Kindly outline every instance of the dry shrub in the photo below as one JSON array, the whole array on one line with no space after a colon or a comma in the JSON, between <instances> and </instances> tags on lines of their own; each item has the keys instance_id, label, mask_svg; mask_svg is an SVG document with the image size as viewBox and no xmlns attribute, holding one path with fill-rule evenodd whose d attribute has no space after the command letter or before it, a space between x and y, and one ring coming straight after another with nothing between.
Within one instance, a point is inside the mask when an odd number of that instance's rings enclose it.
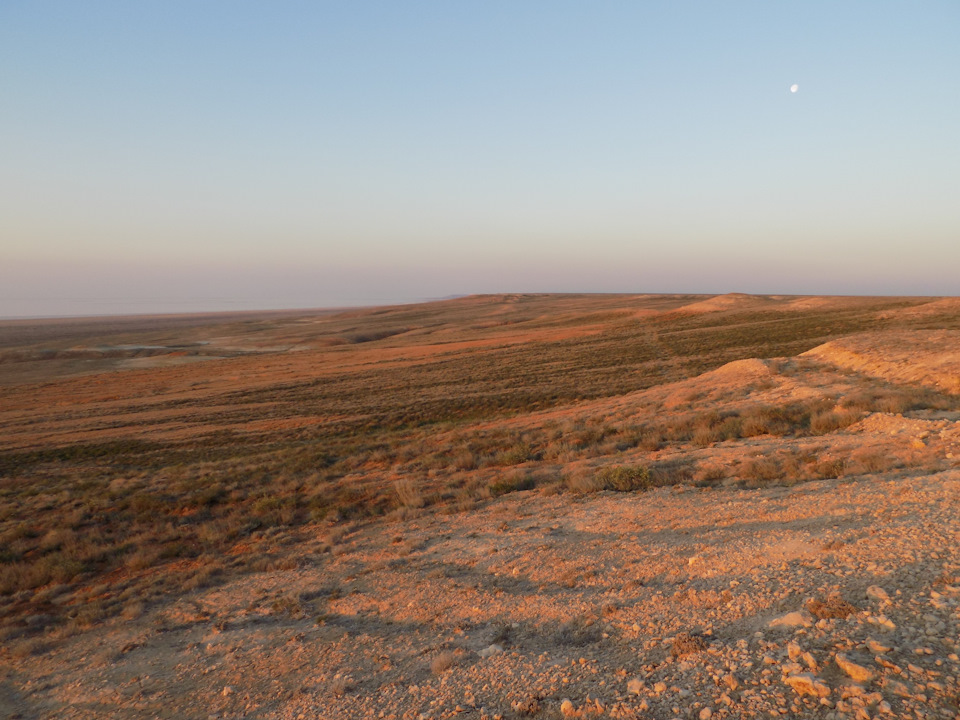
<instances>
[{"instance_id":1,"label":"dry shrub","mask_svg":"<svg viewBox=\"0 0 960 720\"><path fill-rule=\"evenodd\" d=\"M671 650L671 655L678 658L687 655L699 653L707 649L708 645L707 641L701 633L685 633L680 633L674 638Z\"/></svg>"},{"instance_id":2,"label":"dry shrub","mask_svg":"<svg viewBox=\"0 0 960 720\"><path fill-rule=\"evenodd\" d=\"M274 614L285 615L296 618L303 617L306 613L306 609L301 602L299 597L287 596L275 599L271 605L271 609Z\"/></svg>"},{"instance_id":3,"label":"dry shrub","mask_svg":"<svg viewBox=\"0 0 960 720\"><path fill-rule=\"evenodd\" d=\"M216 565L208 565L198 569L181 583L184 590L189 591L206 588L215 584L215 580L223 573L223 567Z\"/></svg>"},{"instance_id":4,"label":"dry shrub","mask_svg":"<svg viewBox=\"0 0 960 720\"><path fill-rule=\"evenodd\" d=\"M501 466L507 466L518 465L536 459L536 455L528 444L520 443L508 449L497 454L494 459L495 464Z\"/></svg>"},{"instance_id":5,"label":"dry shrub","mask_svg":"<svg viewBox=\"0 0 960 720\"><path fill-rule=\"evenodd\" d=\"M124 604L121 611L121 616L127 620L135 620L141 618L145 611L145 604L139 600L133 599Z\"/></svg>"},{"instance_id":6,"label":"dry shrub","mask_svg":"<svg viewBox=\"0 0 960 720\"><path fill-rule=\"evenodd\" d=\"M639 442L639 447L644 450L650 452L654 452L659 450L665 445L665 439L659 430L650 430L645 432L644 432Z\"/></svg>"},{"instance_id":7,"label":"dry shrub","mask_svg":"<svg viewBox=\"0 0 960 720\"><path fill-rule=\"evenodd\" d=\"M636 466L610 466L599 469L596 474L596 480L601 489L622 492L650 489L651 485L650 473L647 468Z\"/></svg>"},{"instance_id":8,"label":"dry shrub","mask_svg":"<svg viewBox=\"0 0 960 720\"><path fill-rule=\"evenodd\" d=\"M464 471L473 470L478 467L478 458L474 453L468 450L464 450L456 454L453 460L453 467L458 470Z\"/></svg>"},{"instance_id":9,"label":"dry shrub","mask_svg":"<svg viewBox=\"0 0 960 720\"><path fill-rule=\"evenodd\" d=\"M40 638L29 638L12 644L10 651L15 658L23 659L32 656L42 655L50 649L51 645L46 641Z\"/></svg>"},{"instance_id":10,"label":"dry shrub","mask_svg":"<svg viewBox=\"0 0 960 720\"><path fill-rule=\"evenodd\" d=\"M620 492L627 492L648 489L653 486L649 471L645 467L635 466L607 466L594 472L587 470L580 470L565 477L563 481L566 487L572 492L579 494L587 494L606 490Z\"/></svg>"},{"instance_id":11,"label":"dry shrub","mask_svg":"<svg viewBox=\"0 0 960 720\"><path fill-rule=\"evenodd\" d=\"M807 607L811 614L820 619L840 619L845 618L854 613L858 612L858 608L845 600L838 594L832 594L824 599L813 599L808 602Z\"/></svg>"},{"instance_id":12,"label":"dry shrub","mask_svg":"<svg viewBox=\"0 0 960 720\"><path fill-rule=\"evenodd\" d=\"M77 544L77 540L75 532L67 528L59 528L48 531L40 541L39 545L41 549L48 551L76 548Z\"/></svg>"},{"instance_id":13,"label":"dry shrub","mask_svg":"<svg viewBox=\"0 0 960 720\"><path fill-rule=\"evenodd\" d=\"M694 477L695 467L693 461L680 459L657 462L650 467L651 483L652 487L664 487L691 483Z\"/></svg>"},{"instance_id":14,"label":"dry shrub","mask_svg":"<svg viewBox=\"0 0 960 720\"><path fill-rule=\"evenodd\" d=\"M864 449L854 453L851 457L852 465L859 471L865 473L879 473L899 467L902 463L897 459L877 450Z\"/></svg>"},{"instance_id":15,"label":"dry shrub","mask_svg":"<svg viewBox=\"0 0 960 720\"><path fill-rule=\"evenodd\" d=\"M439 675L453 667L456 663L456 655L450 651L444 651L433 658L430 664L431 671L436 675Z\"/></svg>"},{"instance_id":16,"label":"dry shrub","mask_svg":"<svg viewBox=\"0 0 960 720\"><path fill-rule=\"evenodd\" d=\"M826 479L839 478L844 476L846 469L846 460L842 458L827 458L821 460L815 464L813 470L817 477Z\"/></svg>"},{"instance_id":17,"label":"dry shrub","mask_svg":"<svg viewBox=\"0 0 960 720\"><path fill-rule=\"evenodd\" d=\"M846 412L840 413L833 411L824 411L813 414L810 419L810 429L812 434L819 435L828 433L848 426L859 420L859 414L855 412Z\"/></svg>"},{"instance_id":18,"label":"dry shrub","mask_svg":"<svg viewBox=\"0 0 960 720\"><path fill-rule=\"evenodd\" d=\"M352 677L337 675L330 684L330 690L332 694L339 697L353 691L356 688L356 684Z\"/></svg>"},{"instance_id":19,"label":"dry shrub","mask_svg":"<svg viewBox=\"0 0 960 720\"><path fill-rule=\"evenodd\" d=\"M490 496L496 498L508 493L534 489L536 482L533 476L517 473L512 475L501 478L492 483L488 487Z\"/></svg>"},{"instance_id":20,"label":"dry shrub","mask_svg":"<svg viewBox=\"0 0 960 720\"><path fill-rule=\"evenodd\" d=\"M700 427L694 432L692 440L694 444L700 447L705 447L723 440L723 436L718 427Z\"/></svg>"},{"instance_id":21,"label":"dry shrub","mask_svg":"<svg viewBox=\"0 0 960 720\"><path fill-rule=\"evenodd\" d=\"M576 617L560 626L553 634L553 641L555 645L580 647L598 642L602 639L602 632L593 616L585 614Z\"/></svg>"},{"instance_id":22,"label":"dry shrub","mask_svg":"<svg viewBox=\"0 0 960 720\"><path fill-rule=\"evenodd\" d=\"M763 457L751 460L745 463L740 470L740 475L743 480L747 482L748 486L756 487L769 484L776 480L780 479L781 473L780 463L774 458L770 457Z\"/></svg>"},{"instance_id":23,"label":"dry shrub","mask_svg":"<svg viewBox=\"0 0 960 720\"><path fill-rule=\"evenodd\" d=\"M719 465L705 465L698 468L694 474L694 480L699 484L707 485L727 479L728 475L726 467Z\"/></svg>"},{"instance_id":24,"label":"dry shrub","mask_svg":"<svg viewBox=\"0 0 960 720\"><path fill-rule=\"evenodd\" d=\"M406 478L398 479L394 484L394 490L400 507L411 508L415 509L424 507L425 503L424 497L420 492L413 480Z\"/></svg>"}]
</instances>

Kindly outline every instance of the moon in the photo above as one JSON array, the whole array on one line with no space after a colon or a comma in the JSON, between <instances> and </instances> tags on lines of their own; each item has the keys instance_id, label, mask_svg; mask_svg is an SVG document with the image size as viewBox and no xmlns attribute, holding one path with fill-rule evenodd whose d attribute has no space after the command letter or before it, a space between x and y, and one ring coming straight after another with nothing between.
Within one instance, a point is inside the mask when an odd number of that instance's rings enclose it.
<instances>
[{"instance_id":1,"label":"moon","mask_svg":"<svg viewBox=\"0 0 960 720\"><path fill-rule=\"evenodd\" d=\"M799 88L798 84L792 84L790 88L790 92L792 93L796 93L797 92Z\"/></svg>"}]
</instances>

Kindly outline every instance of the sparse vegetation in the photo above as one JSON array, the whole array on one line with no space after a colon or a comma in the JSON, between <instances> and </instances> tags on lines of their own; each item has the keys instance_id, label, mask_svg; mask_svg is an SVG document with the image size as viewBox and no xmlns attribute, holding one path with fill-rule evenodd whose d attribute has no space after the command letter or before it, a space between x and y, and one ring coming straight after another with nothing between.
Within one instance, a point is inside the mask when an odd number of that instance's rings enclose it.
<instances>
[{"instance_id":1,"label":"sparse vegetation","mask_svg":"<svg viewBox=\"0 0 960 720\"><path fill-rule=\"evenodd\" d=\"M650 474L647 468L641 467L614 466L603 468L597 472L597 481L601 489L622 492L627 492L635 490L647 489L651 486Z\"/></svg>"},{"instance_id":2,"label":"sparse vegetation","mask_svg":"<svg viewBox=\"0 0 960 720\"><path fill-rule=\"evenodd\" d=\"M835 594L824 598L816 598L810 601L807 607L811 614L820 619L843 619L854 613L858 612L858 608L848 602L839 595Z\"/></svg>"},{"instance_id":3,"label":"sparse vegetation","mask_svg":"<svg viewBox=\"0 0 960 720\"><path fill-rule=\"evenodd\" d=\"M905 387L868 377L847 377L832 390L784 399L775 376L751 380L721 396L691 384L669 405L663 395L630 395L699 375L734 360L795 355L833 338L897 324L876 312L904 301L892 300L804 311L748 310L727 313L631 315L635 308L673 309L696 298L516 296L392 308L329 316L320 323L258 319L173 325L188 353L215 353L197 342L208 335L282 337L315 349L304 353L230 353L233 359L192 364L189 369L59 378L48 367L61 369L76 344L164 346L171 340L148 324L69 326L28 341L11 329L0 334L0 504L0 624L27 638L39 631L24 618L43 614L44 628L93 626L106 617L140 617L163 595L214 585L238 574L296 566L282 550L319 524L329 552L346 552L353 524L392 513L463 512L506 494L536 488L545 493L631 492L684 483L759 486L893 470L931 461L926 449L895 458L873 447L846 453L809 451L802 443L840 432L872 413L951 413L960 411L957 397L929 388ZM709 453L751 442L756 448L747 462L713 462ZM118 349L108 358L81 357L101 370L134 355ZM792 378L817 367L805 359L782 371ZM629 410L603 403L612 398L629 399ZM942 327L960 326L953 315L937 318ZM48 384L20 386L25 373ZM760 443L775 439L783 445L775 452ZM48 600L54 587L64 601Z\"/></svg>"},{"instance_id":4,"label":"sparse vegetation","mask_svg":"<svg viewBox=\"0 0 960 720\"><path fill-rule=\"evenodd\" d=\"M706 638L700 633L695 632L691 633L683 632L674 637L671 649L671 655L678 658L688 655L700 653L707 649L708 645Z\"/></svg>"},{"instance_id":5,"label":"sparse vegetation","mask_svg":"<svg viewBox=\"0 0 960 720\"><path fill-rule=\"evenodd\" d=\"M433 674L439 675L453 667L456 662L456 655L450 651L444 651L434 657L430 663L430 667Z\"/></svg>"}]
</instances>

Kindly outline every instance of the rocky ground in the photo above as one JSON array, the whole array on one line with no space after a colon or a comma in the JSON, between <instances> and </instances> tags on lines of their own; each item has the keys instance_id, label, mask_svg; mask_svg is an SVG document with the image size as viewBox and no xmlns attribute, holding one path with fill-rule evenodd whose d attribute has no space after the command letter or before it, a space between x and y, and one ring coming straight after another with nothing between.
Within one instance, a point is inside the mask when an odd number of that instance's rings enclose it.
<instances>
[{"instance_id":1,"label":"rocky ground","mask_svg":"<svg viewBox=\"0 0 960 720\"><path fill-rule=\"evenodd\" d=\"M414 517L316 530L316 537L289 547L291 569L251 575L217 588L195 591L138 619L119 620L39 653L21 653L4 667L0 711L5 717L333 718L596 718L883 717L949 718L958 717L960 650L960 470L929 475L866 476L761 490L665 488L642 494L602 493L581 498L532 492L510 494L470 514L421 513Z\"/></svg>"},{"instance_id":2,"label":"rocky ground","mask_svg":"<svg viewBox=\"0 0 960 720\"><path fill-rule=\"evenodd\" d=\"M99 366L47 367L40 385L21 381L43 369L17 359L1 401L0 556L9 580L0 600L0 718L394 719L495 718L960 718L960 424L957 302L730 296L711 298L614 298L475 298L436 307L444 330L402 308L365 317L305 318L221 327L222 344L246 355L154 369L109 373ZM514 413L496 403L468 423L400 413L391 432L363 436L340 448L336 483L391 497L386 516L327 513L237 525L279 497L255 495L261 475L272 495L308 491L325 456L311 454L302 480L270 442L314 450L337 442L354 396L370 395L376 421L433 393L439 382L454 402L472 391L495 400L536 384L541 400ZM29 571L71 542L99 560L99 573L31 580ZM558 377L573 385L601 381L587 373L606 353L617 359L601 380L624 389L588 397L553 398ZM176 328L129 338L123 325L110 344L202 342ZM190 494L194 488L220 487L205 525ZM726 347L737 360L688 371L698 354ZM801 336L796 356L776 358L768 335ZM205 552L168 553L191 527ZM117 504L136 493L158 502L118 515ZM604 477L642 479L627 492L606 492ZM577 327L553 326L561 308L580 313ZM628 369L616 363L631 346L647 353ZM882 321L885 328L839 336L838 326L869 327ZM63 329L54 362L77 341ZM622 378L642 372L664 379L631 385ZM138 456L150 452L174 459L151 465ZM448 374L455 352L463 354L461 374ZM313 351L272 352L311 341ZM491 377L470 385L477 368L487 368ZM188 450L207 432L214 444ZM548 349L553 365L531 365ZM830 342L806 343L829 330Z\"/></svg>"}]
</instances>

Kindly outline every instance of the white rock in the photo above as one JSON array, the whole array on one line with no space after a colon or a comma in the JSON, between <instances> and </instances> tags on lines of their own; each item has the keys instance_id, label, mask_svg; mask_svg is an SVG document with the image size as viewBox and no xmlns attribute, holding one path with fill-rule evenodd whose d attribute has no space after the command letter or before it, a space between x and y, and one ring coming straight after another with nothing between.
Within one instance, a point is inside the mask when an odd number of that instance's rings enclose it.
<instances>
[{"instance_id":1,"label":"white rock","mask_svg":"<svg viewBox=\"0 0 960 720\"><path fill-rule=\"evenodd\" d=\"M795 611L774 619L769 624L770 629L791 629L799 627L811 627L813 624L813 617L805 610Z\"/></svg>"},{"instance_id":2,"label":"white rock","mask_svg":"<svg viewBox=\"0 0 960 720\"><path fill-rule=\"evenodd\" d=\"M842 653L838 653L835 657L835 661L839 668L852 679L858 682L867 682L873 679L874 673L867 668L854 662Z\"/></svg>"},{"instance_id":3,"label":"white rock","mask_svg":"<svg viewBox=\"0 0 960 720\"><path fill-rule=\"evenodd\" d=\"M627 684L627 688L628 694L635 695L640 695L644 687L644 681L638 678L634 678L629 680Z\"/></svg>"},{"instance_id":4,"label":"white rock","mask_svg":"<svg viewBox=\"0 0 960 720\"><path fill-rule=\"evenodd\" d=\"M485 658L502 653L505 649L500 645L495 643L479 651L479 655L484 658Z\"/></svg>"},{"instance_id":5,"label":"white rock","mask_svg":"<svg viewBox=\"0 0 960 720\"><path fill-rule=\"evenodd\" d=\"M890 602L888 593L881 587L876 585L873 585L867 588L866 593L868 599L879 602L888 603Z\"/></svg>"},{"instance_id":6,"label":"white rock","mask_svg":"<svg viewBox=\"0 0 960 720\"><path fill-rule=\"evenodd\" d=\"M712 708L706 707L700 710L699 716L700 720L710 720L712 717Z\"/></svg>"},{"instance_id":7,"label":"white rock","mask_svg":"<svg viewBox=\"0 0 960 720\"><path fill-rule=\"evenodd\" d=\"M811 673L798 673L800 674L790 675L784 678L784 682L791 686L799 695L809 695L822 698L830 695L830 688Z\"/></svg>"},{"instance_id":8,"label":"white rock","mask_svg":"<svg viewBox=\"0 0 960 720\"><path fill-rule=\"evenodd\" d=\"M573 716L576 712L573 704L570 700L565 698L561 701L560 710L561 714L568 717Z\"/></svg>"}]
</instances>

